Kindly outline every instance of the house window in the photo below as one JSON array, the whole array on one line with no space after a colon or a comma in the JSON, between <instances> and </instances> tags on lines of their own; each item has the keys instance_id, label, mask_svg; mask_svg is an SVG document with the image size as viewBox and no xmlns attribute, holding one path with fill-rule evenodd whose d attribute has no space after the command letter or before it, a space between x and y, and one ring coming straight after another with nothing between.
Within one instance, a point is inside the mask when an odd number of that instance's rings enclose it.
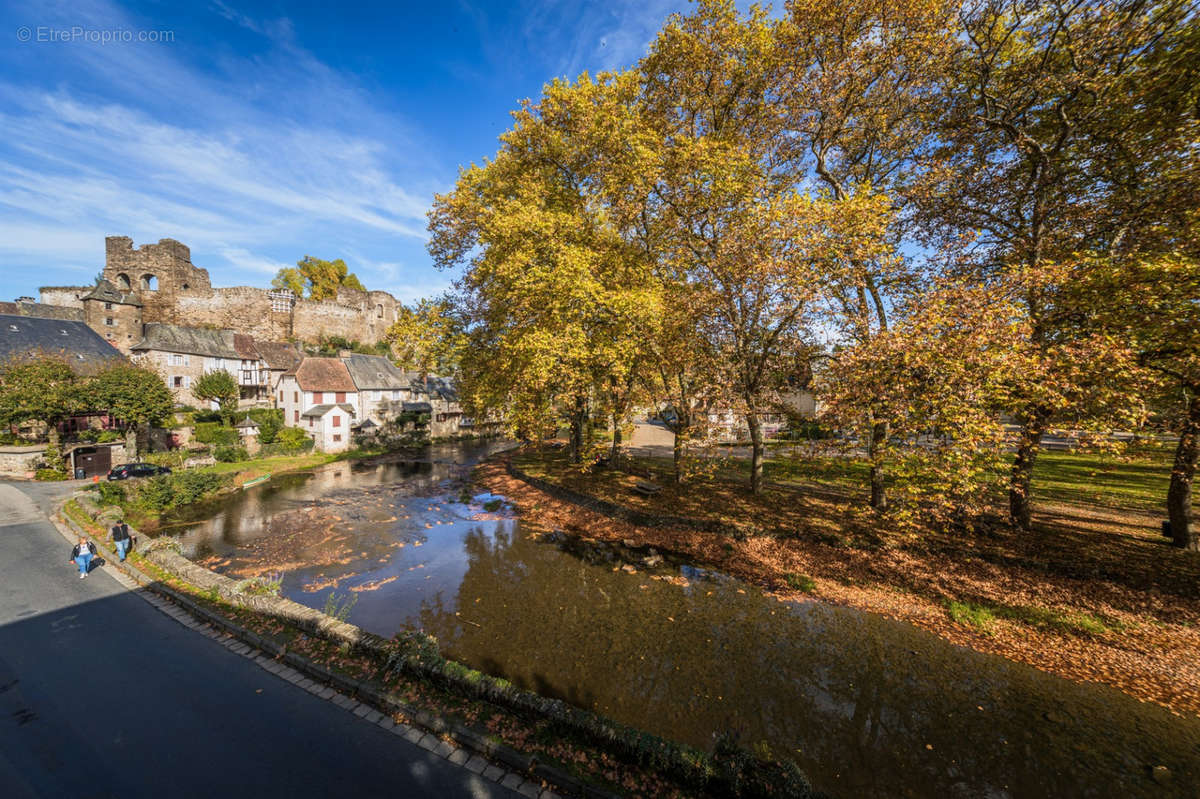
<instances>
[{"instance_id":1,"label":"house window","mask_svg":"<svg viewBox=\"0 0 1200 799\"><path fill-rule=\"evenodd\" d=\"M106 317L105 320L105 325L108 326L114 326L115 322L113 317Z\"/></svg>"},{"instance_id":2,"label":"house window","mask_svg":"<svg viewBox=\"0 0 1200 799\"><path fill-rule=\"evenodd\" d=\"M168 365L183 365L183 356L178 354L172 354L168 355Z\"/></svg>"},{"instance_id":3,"label":"house window","mask_svg":"<svg viewBox=\"0 0 1200 799\"><path fill-rule=\"evenodd\" d=\"M112 310L113 308L113 303L109 302L105 302L104 305L104 310Z\"/></svg>"},{"instance_id":4,"label":"house window","mask_svg":"<svg viewBox=\"0 0 1200 799\"><path fill-rule=\"evenodd\" d=\"M300 420L300 413L298 409L297 408L294 412L294 423L298 424Z\"/></svg>"},{"instance_id":5,"label":"house window","mask_svg":"<svg viewBox=\"0 0 1200 799\"><path fill-rule=\"evenodd\" d=\"M314 421L312 417L308 417L308 425L311 429L314 425Z\"/></svg>"},{"instance_id":6,"label":"house window","mask_svg":"<svg viewBox=\"0 0 1200 799\"><path fill-rule=\"evenodd\" d=\"M299 404L299 393L294 391L293 394L293 402L297 404ZM282 400L282 395L281 398Z\"/></svg>"},{"instance_id":7,"label":"house window","mask_svg":"<svg viewBox=\"0 0 1200 799\"><path fill-rule=\"evenodd\" d=\"M317 391L313 393L313 401L315 404L319 404L323 402L323 392Z\"/></svg>"},{"instance_id":8,"label":"house window","mask_svg":"<svg viewBox=\"0 0 1200 799\"><path fill-rule=\"evenodd\" d=\"M184 388L183 376L172 376L172 387L177 388Z\"/></svg>"},{"instance_id":9,"label":"house window","mask_svg":"<svg viewBox=\"0 0 1200 799\"><path fill-rule=\"evenodd\" d=\"M336 396L335 402L340 403L344 403L346 400L346 392L338 392L334 395Z\"/></svg>"},{"instance_id":10,"label":"house window","mask_svg":"<svg viewBox=\"0 0 1200 799\"><path fill-rule=\"evenodd\" d=\"M279 401L282 402L284 401L284 392L281 390L279 393Z\"/></svg>"},{"instance_id":11,"label":"house window","mask_svg":"<svg viewBox=\"0 0 1200 799\"><path fill-rule=\"evenodd\" d=\"M335 414L332 418L332 426L336 428L341 426L342 417Z\"/></svg>"},{"instance_id":12,"label":"house window","mask_svg":"<svg viewBox=\"0 0 1200 799\"><path fill-rule=\"evenodd\" d=\"M334 434L332 437L333 442L338 443L336 442L341 442L342 438L343 437L339 434Z\"/></svg>"},{"instance_id":13,"label":"house window","mask_svg":"<svg viewBox=\"0 0 1200 799\"><path fill-rule=\"evenodd\" d=\"M395 400L399 400L400 398L400 391L398 390L393 390L392 393L392 399Z\"/></svg>"}]
</instances>

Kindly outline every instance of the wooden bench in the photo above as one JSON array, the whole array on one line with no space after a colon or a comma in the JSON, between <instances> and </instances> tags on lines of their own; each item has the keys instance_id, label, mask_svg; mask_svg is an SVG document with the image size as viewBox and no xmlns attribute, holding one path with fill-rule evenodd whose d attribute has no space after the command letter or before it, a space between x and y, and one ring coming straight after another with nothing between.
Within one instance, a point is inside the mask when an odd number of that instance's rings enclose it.
<instances>
[{"instance_id":1,"label":"wooden bench","mask_svg":"<svg viewBox=\"0 0 1200 799\"><path fill-rule=\"evenodd\" d=\"M654 496L662 490L661 487L653 483L643 480L639 480L634 484L633 489L638 493L647 496Z\"/></svg>"}]
</instances>

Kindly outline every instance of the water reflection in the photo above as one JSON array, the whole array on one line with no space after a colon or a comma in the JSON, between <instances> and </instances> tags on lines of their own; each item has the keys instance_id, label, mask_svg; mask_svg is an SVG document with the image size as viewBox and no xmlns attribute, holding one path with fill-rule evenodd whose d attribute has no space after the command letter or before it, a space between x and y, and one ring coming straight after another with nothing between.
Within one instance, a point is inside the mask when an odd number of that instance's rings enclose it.
<instances>
[{"instance_id":1,"label":"water reflection","mask_svg":"<svg viewBox=\"0 0 1200 799\"><path fill-rule=\"evenodd\" d=\"M270 489L246 491L183 536L195 554L225 558L222 570L234 571L271 554L270 540L284 540L295 550L297 529L328 538L285 574L284 593L319 609L331 591L356 591L359 598L349 620L387 636L403 626L423 628L438 637L447 654L515 683L706 749L715 731L737 730L746 744L765 742L778 754L794 757L819 787L840 796L1186 796L1200 778L1200 720L1180 718L1102 686L1078 685L1002 659L956 647L906 624L817 603L782 603L736 581L674 571L628 573L613 563L587 561L524 534L517 523L447 499L459 455L429 462L324 471L312 478L274 481ZM1171 768L1171 781L1158 785L1148 774L1156 763ZM320 559L333 543L345 557Z\"/></svg>"}]
</instances>

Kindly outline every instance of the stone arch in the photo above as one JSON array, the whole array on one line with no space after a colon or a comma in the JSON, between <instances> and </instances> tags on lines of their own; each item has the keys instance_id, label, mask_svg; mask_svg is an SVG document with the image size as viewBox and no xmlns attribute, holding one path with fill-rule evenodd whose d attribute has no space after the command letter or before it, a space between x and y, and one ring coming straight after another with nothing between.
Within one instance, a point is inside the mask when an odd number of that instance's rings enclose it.
<instances>
[{"instance_id":1,"label":"stone arch","mask_svg":"<svg viewBox=\"0 0 1200 799\"><path fill-rule=\"evenodd\" d=\"M120 273L116 275L116 284L119 289L127 291L131 290L132 284L129 275L124 273Z\"/></svg>"},{"instance_id":2,"label":"stone arch","mask_svg":"<svg viewBox=\"0 0 1200 799\"><path fill-rule=\"evenodd\" d=\"M142 276L140 282L140 288L143 290L152 291L156 291L158 287L158 280L155 275L148 273Z\"/></svg>"}]
</instances>

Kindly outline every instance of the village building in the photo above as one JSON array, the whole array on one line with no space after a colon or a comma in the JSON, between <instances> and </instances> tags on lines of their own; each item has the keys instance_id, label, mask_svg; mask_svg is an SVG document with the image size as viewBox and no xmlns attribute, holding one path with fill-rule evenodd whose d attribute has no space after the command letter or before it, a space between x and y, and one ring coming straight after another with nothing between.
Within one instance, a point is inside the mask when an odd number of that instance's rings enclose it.
<instances>
[{"instance_id":1,"label":"village building","mask_svg":"<svg viewBox=\"0 0 1200 799\"><path fill-rule=\"evenodd\" d=\"M0 362L48 357L63 359L78 374L89 375L126 360L123 355L81 320L43 317L29 315L35 308L25 307L22 313L0 313ZM89 477L107 473L110 467L127 461L124 439L101 443L83 440L66 444L62 449L69 474L78 477ZM0 446L0 476L30 477L45 456L46 444L26 446ZM112 430L120 427L119 421L110 417L104 407L64 419L58 426L58 433L70 439L88 430ZM29 306L33 303L18 303Z\"/></svg>"},{"instance_id":2,"label":"village building","mask_svg":"<svg viewBox=\"0 0 1200 799\"><path fill-rule=\"evenodd\" d=\"M341 357L357 388L359 400L357 419L360 424L370 421L381 428L404 412L404 403L412 399L410 379L386 357L355 353Z\"/></svg>"},{"instance_id":3,"label":"village building","mask_svg":"<svg viewBox=\"0 0 1200 799\"><path fill-rule=\"evenodd\" d=\"M260 370L263 374L274 407L280 407L279 402L281 398L278 391L279 381L285 373L293 371L298 367L304 356L293 344L287 342L255 340L254 344L261 361Z\"/></svg>"},{"instance_id":4,"label":"village building","mask_svg":"<svg viewBox=\"0 0 1200 799\"><path fill-rule=\"evenodd\" d=\"M408 373L412 388L414 402L427 404L430 415L430 437L435 438L456 438L465 432L462 427L463 412L459 401L457 388L451 378L429 375L423 379L417 372Z\"/></svg>"},{"instance_id":5,"label":"village building","mask_svg":"<svg viewBox=\"0 0 1200 799\"><path fill-rule=\"evenodd\" d=\"M295 370L284 374L279 383L278 394L286 425L304 430L313 439L316 449L327 452L345 451L351 445L351 427L355 422L359 400L357 388L345 364L337 358L305 357Z\"/></svg>"},{"instance_id":6,"label":"village building","mask_svg":"<svg viewBox=\"0 0 1200 799\"><path fill-rule=\"evenodd\" d=\"M207 372L226 371L236 376L244 359L235 344L233 331L196 328L165 324L146 324L141 340L130 348L132 358L135 362L153 369L163 376L177 404L192 405L199 401L192 393L192 388L197 380Z\"/></svg>"}]
</instances>

